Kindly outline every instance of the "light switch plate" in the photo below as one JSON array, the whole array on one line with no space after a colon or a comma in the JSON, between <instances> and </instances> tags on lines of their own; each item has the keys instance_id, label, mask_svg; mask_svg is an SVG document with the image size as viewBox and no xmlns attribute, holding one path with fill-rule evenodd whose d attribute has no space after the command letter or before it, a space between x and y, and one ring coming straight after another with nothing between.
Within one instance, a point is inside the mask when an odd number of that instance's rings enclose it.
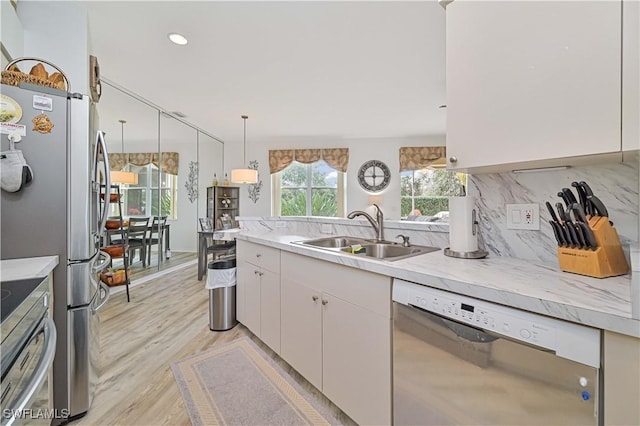
<instances>
[{"instance_id":1,"label":"light switch plate","mask_svg":"<svg viewBox=\"0 0 640 426\"><path fill-rule=\"evenodd\" d=\"M539 204L507 204L506 207L507 225L507 229L536 230L540 230L539 217Z\"/></svg>"}]
</instances>

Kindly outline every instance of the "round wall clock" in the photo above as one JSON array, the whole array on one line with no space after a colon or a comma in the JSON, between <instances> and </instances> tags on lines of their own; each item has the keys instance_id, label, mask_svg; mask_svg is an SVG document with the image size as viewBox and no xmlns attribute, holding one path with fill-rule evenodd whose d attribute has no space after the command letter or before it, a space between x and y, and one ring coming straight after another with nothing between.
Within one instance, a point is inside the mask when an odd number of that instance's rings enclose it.
<instances>
[{"instance_id":1,"label":"round wall clock","mask_svg":"<svg viewBox=\"0 0 640 426\"><path fill-rule=\"evenodd\" d=\"M358 172L358 181L362 188L368 191L375 192L381 191L388 186L391 178L390 170L386 164L377 160L371 160L364 163L360 168Z\"/></svg>"}]
</instances>

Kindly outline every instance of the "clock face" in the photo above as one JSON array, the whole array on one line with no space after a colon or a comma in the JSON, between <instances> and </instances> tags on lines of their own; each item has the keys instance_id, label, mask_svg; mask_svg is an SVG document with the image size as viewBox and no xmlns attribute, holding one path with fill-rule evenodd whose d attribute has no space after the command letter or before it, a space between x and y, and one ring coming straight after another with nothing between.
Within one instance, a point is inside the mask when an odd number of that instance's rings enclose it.
<instances>
[{"instance_id":1,"label":"clock face","mask_svg":"<svg viewBox=\"0 0 640 426\"><path fill-rule=\"evenodd\" d=\"M362 188L368 191L375 192L379 192L388 186L391 176L389 169L385 163L377 160L371 160L364 163L360 168L358 172L358 181Z\"/></svg>"}]
</instances>

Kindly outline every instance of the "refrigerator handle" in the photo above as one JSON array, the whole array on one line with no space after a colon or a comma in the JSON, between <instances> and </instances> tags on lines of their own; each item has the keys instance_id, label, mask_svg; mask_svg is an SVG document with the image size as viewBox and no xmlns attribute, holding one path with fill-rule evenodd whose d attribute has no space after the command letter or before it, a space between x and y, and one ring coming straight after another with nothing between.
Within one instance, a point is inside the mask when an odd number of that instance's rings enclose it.
<instances>
[{"instance_id":1,"label":"refrigerator handle","mask_svg":"<svg viewBox=\"0 0 640 426\"><path fill-rule=\"evenodd\" d=\"M100 263L95 262L93 266L92 267L92 274L96 274L101 272L108 267L111 263L111 258L109 254L103 251L99 251L98 254L98 258L100 258L104 260Z\"/></svg>"},{"instance_id":2,"label":"refrigerator handle","mask_svg":"<svg viewBox=\"0 0 640 426\"><path fill-rule=\"evenodd\" d=\"M97 313L105 306L108 301L110 297L110 287L103 282L101 280L99 283L100 287L97 294L101 295L103 290L105 293L104 297L100 298L101 302L96 306L94 308L93 303L91 309L93 314Z\"/></svg>"},{"instance_id":3,"label":"refrigerator handle","mask_svg":"<svg viewBox=\"0 0 640 426\"><path fill-rule=\"evenodd\" d=\"M98 130L96 138L96 150L94 158L94 182L98 183L98 163L100 149L102 151L104 164L105 166L105 179L106 183L105 185L104 204L102 214L99 218L97 234L101 235L106 226L106 223L108 216L110 201L109 195L111 191L111 187L110 168L106 143L104 139L104 133ZM98 197L100 197L100 192L98 189Z\"/></svg>"}]
</instances>

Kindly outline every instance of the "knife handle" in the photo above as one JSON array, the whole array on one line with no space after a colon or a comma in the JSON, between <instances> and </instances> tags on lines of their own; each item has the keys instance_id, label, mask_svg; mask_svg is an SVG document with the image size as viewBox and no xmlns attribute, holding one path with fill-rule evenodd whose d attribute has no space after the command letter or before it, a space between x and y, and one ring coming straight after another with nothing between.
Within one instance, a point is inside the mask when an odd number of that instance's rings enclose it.
<instances>
[{"instance_id":1,"label":"knife handle","mask_svg":"<svg viewBox=\"0 0 640 426\"><path fill-rule=\"evenodd\" d=\"M567 245L564 235L561 229L560 224L552 220L549 221L555 236L559 247L566 247Z\"/></svg>"}]
</instances>

